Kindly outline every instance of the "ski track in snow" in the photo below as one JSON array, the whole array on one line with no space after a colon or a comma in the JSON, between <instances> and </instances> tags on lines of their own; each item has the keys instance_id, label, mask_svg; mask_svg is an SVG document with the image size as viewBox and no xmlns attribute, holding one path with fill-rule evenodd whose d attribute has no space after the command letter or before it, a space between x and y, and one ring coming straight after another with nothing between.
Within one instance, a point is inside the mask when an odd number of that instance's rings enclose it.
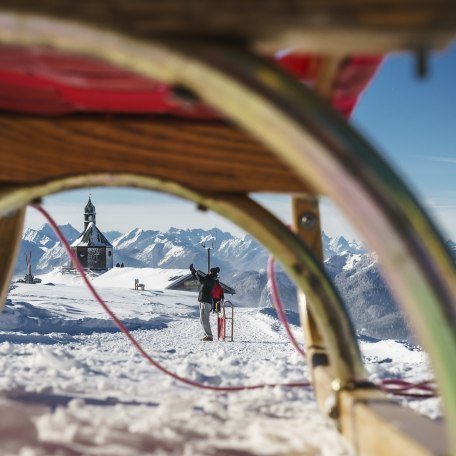
<instances>
[{"instance_id":1,"label":"ski track in snow","mask_svg":"<svg viewBox=\"0 0 456 456\"><path fill-rule=\"evenodd\" d=\"M0 322L0 413L9 418L0 422L0 454L26 456L87 454L92 455L138 455L142 454L191 455L277 455L295 453L313 455L347 455L352 454L331 423L318 413L311 390L281 387L231 393L218 393L192 388L177 382L149 365L113 327L104 312L82 286L74 283L70 285L19 285L13 288ZM186 378L214 385L302 382L307 380L308 370L288 340L273 312L250 308L236 308L234 342L202 343L196 294L165 290L135 292L119 279L118 288L99 287L99 291L152 357L169 369ZM431 378L425 354L419 350L391 340L381 341L366 338L361 340L361 347L373 380L387 376L405 377L411 381ZM412 406L433 417L439 416L439 399L423 401L409 401ZM215 316L212 316L213 331L216 335ZM295 335L302 340L299 329L294 328Z\"/></svg>"}]
</instances>

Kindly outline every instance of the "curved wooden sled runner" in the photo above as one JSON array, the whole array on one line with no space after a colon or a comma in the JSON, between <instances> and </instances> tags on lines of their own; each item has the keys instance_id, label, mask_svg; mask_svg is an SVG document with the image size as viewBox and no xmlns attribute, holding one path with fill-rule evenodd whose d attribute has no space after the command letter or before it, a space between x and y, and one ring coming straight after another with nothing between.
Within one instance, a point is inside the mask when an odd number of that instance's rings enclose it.
<instances>
[{"instance_id":1,"label":"curved wooden sled runner","mask_svg":"<svg viewBox=\"0 0 456 456\"><path fill-rule=\"evenodd\" d=\"M63 0L36 5L27 1L5 1L0 8L0 45L7 49L44 48L67 55L95 59L167 85L184 110L207 105L218 111L199 118L129 115L71 114L59 117L1 113L0 160L0 280L1 304L5 299L22 231L25 205L46 195L68 189L92 186L128 186L167 192L223 215L256 237L280 260L300 289L300 307L316 398L323 414L337 420L339 428L360 454L456 454L456 285L454 264L433 224L404 184L369 144L328 105L346 56L355 51L385 52L394 49L423 49L448 42L456 28L456 7L452 3L423 1L413 15L407 2L382 1L382 11L367 2L290 2L253 2L222 1L217 21L202 2L173 1L182 11L168 9L166 1L95 2L99 7L88 8ZM393 402L367 381L353 329L341 299L323 270L318 196L329 196L356 226L380 258L387 278L431 358L445 407L447 438L443 423L431 421ZM322 53L314 87L319 96L258 53L289 47ZM293 232L247 196L252 192L278 192L293 195ZM312 19L326 17L324 28Z\"/></svg>"}]
</instances>

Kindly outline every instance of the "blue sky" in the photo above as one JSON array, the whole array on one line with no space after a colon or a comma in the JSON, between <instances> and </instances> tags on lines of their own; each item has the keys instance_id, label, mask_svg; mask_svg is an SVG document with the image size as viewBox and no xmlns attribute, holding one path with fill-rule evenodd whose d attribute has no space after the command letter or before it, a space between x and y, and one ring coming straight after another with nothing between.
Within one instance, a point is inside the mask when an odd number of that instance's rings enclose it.
<instances>
[{"instance_id":1,"label":"blue sky","mask_svg":"<svg viewBox=\"0 0 456 456\"><path fill-rule=\"evenodd\" d=\"M360 129L395 168L411 187L425 207L436 220L445 236L456 240L456 44L444 51L434 53L430 56L428 77L421 79L415 73L415 59L409 54L396 54L388 56L359 102L351 121L356 127ZM239 235L243 232L221 217L211 213L196 212L194 205L162 194L126 189L92 189L92 198L97 208L97 221L102 229L125 231L136 227L165 230L171 226L182 228L210 228L215 226ZM82 225L82 210L87 199L88 189L64 193L46 198L44 203L60 223L70 223L80 229ZM322 204L322 219L324 231L333 236L342 235L351 238L360 238L357 234L331 203L325 200ZM290 218L289 198L271 195L264 195L255 197L288 223ZM26 226L39 227L43 222L39 215L28 211Z\"/></svg>"},{"instance_id":2,"label":"blue sky","mask_svg":"<svg viewBox=\"0 0 456 456\"><path fill-rule=\"evenodd\" d=\"M425 207L437 221L446 235L456 240L456 44L444 51L431 55L429 66L429 76L423 79L417 77L414 70L415 62L412 56L406 54L390 56L383 64L375 79L363 96L352 118L353 124L366 134L415 192Z\"/></svg>"}]
</instances>

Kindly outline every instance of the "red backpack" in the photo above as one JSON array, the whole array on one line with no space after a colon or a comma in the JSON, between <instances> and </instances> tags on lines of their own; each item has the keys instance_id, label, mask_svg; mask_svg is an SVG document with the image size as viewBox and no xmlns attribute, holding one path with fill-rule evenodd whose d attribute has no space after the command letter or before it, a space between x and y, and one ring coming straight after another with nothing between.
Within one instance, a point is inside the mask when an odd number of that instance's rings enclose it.
<instances>
[{"instance_id":1,"label":"red backpack","mask_svg":"<svg viewBox=\"0 0 456 456\"><path fill-rule=\"evenodd\" d=\"M214 287L212 293L212 295L213 299L218 300L219 300L224 297L223 289L220 284L221 283L217 282Z\"/></svg>"}]
</instances>

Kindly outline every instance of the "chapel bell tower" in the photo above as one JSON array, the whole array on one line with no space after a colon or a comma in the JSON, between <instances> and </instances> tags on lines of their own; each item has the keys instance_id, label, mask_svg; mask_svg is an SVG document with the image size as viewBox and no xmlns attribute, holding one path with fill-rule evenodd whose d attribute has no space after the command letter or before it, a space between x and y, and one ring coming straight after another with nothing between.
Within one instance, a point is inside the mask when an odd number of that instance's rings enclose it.
<instances>
[{"instance_id":1,"label":"chapel bell tower","mask_svg":"<svg viewBox=\"0 0 456 456\"><path fill-rule=\"evenodd\" d=\"M86 229L89 224L89 223L94 222L95 225L96 223L96 212L95 207L91 201L90 195L89 194L89 199L85 207L84 212L84 230Z\"/></svg>"}]
</instances>

